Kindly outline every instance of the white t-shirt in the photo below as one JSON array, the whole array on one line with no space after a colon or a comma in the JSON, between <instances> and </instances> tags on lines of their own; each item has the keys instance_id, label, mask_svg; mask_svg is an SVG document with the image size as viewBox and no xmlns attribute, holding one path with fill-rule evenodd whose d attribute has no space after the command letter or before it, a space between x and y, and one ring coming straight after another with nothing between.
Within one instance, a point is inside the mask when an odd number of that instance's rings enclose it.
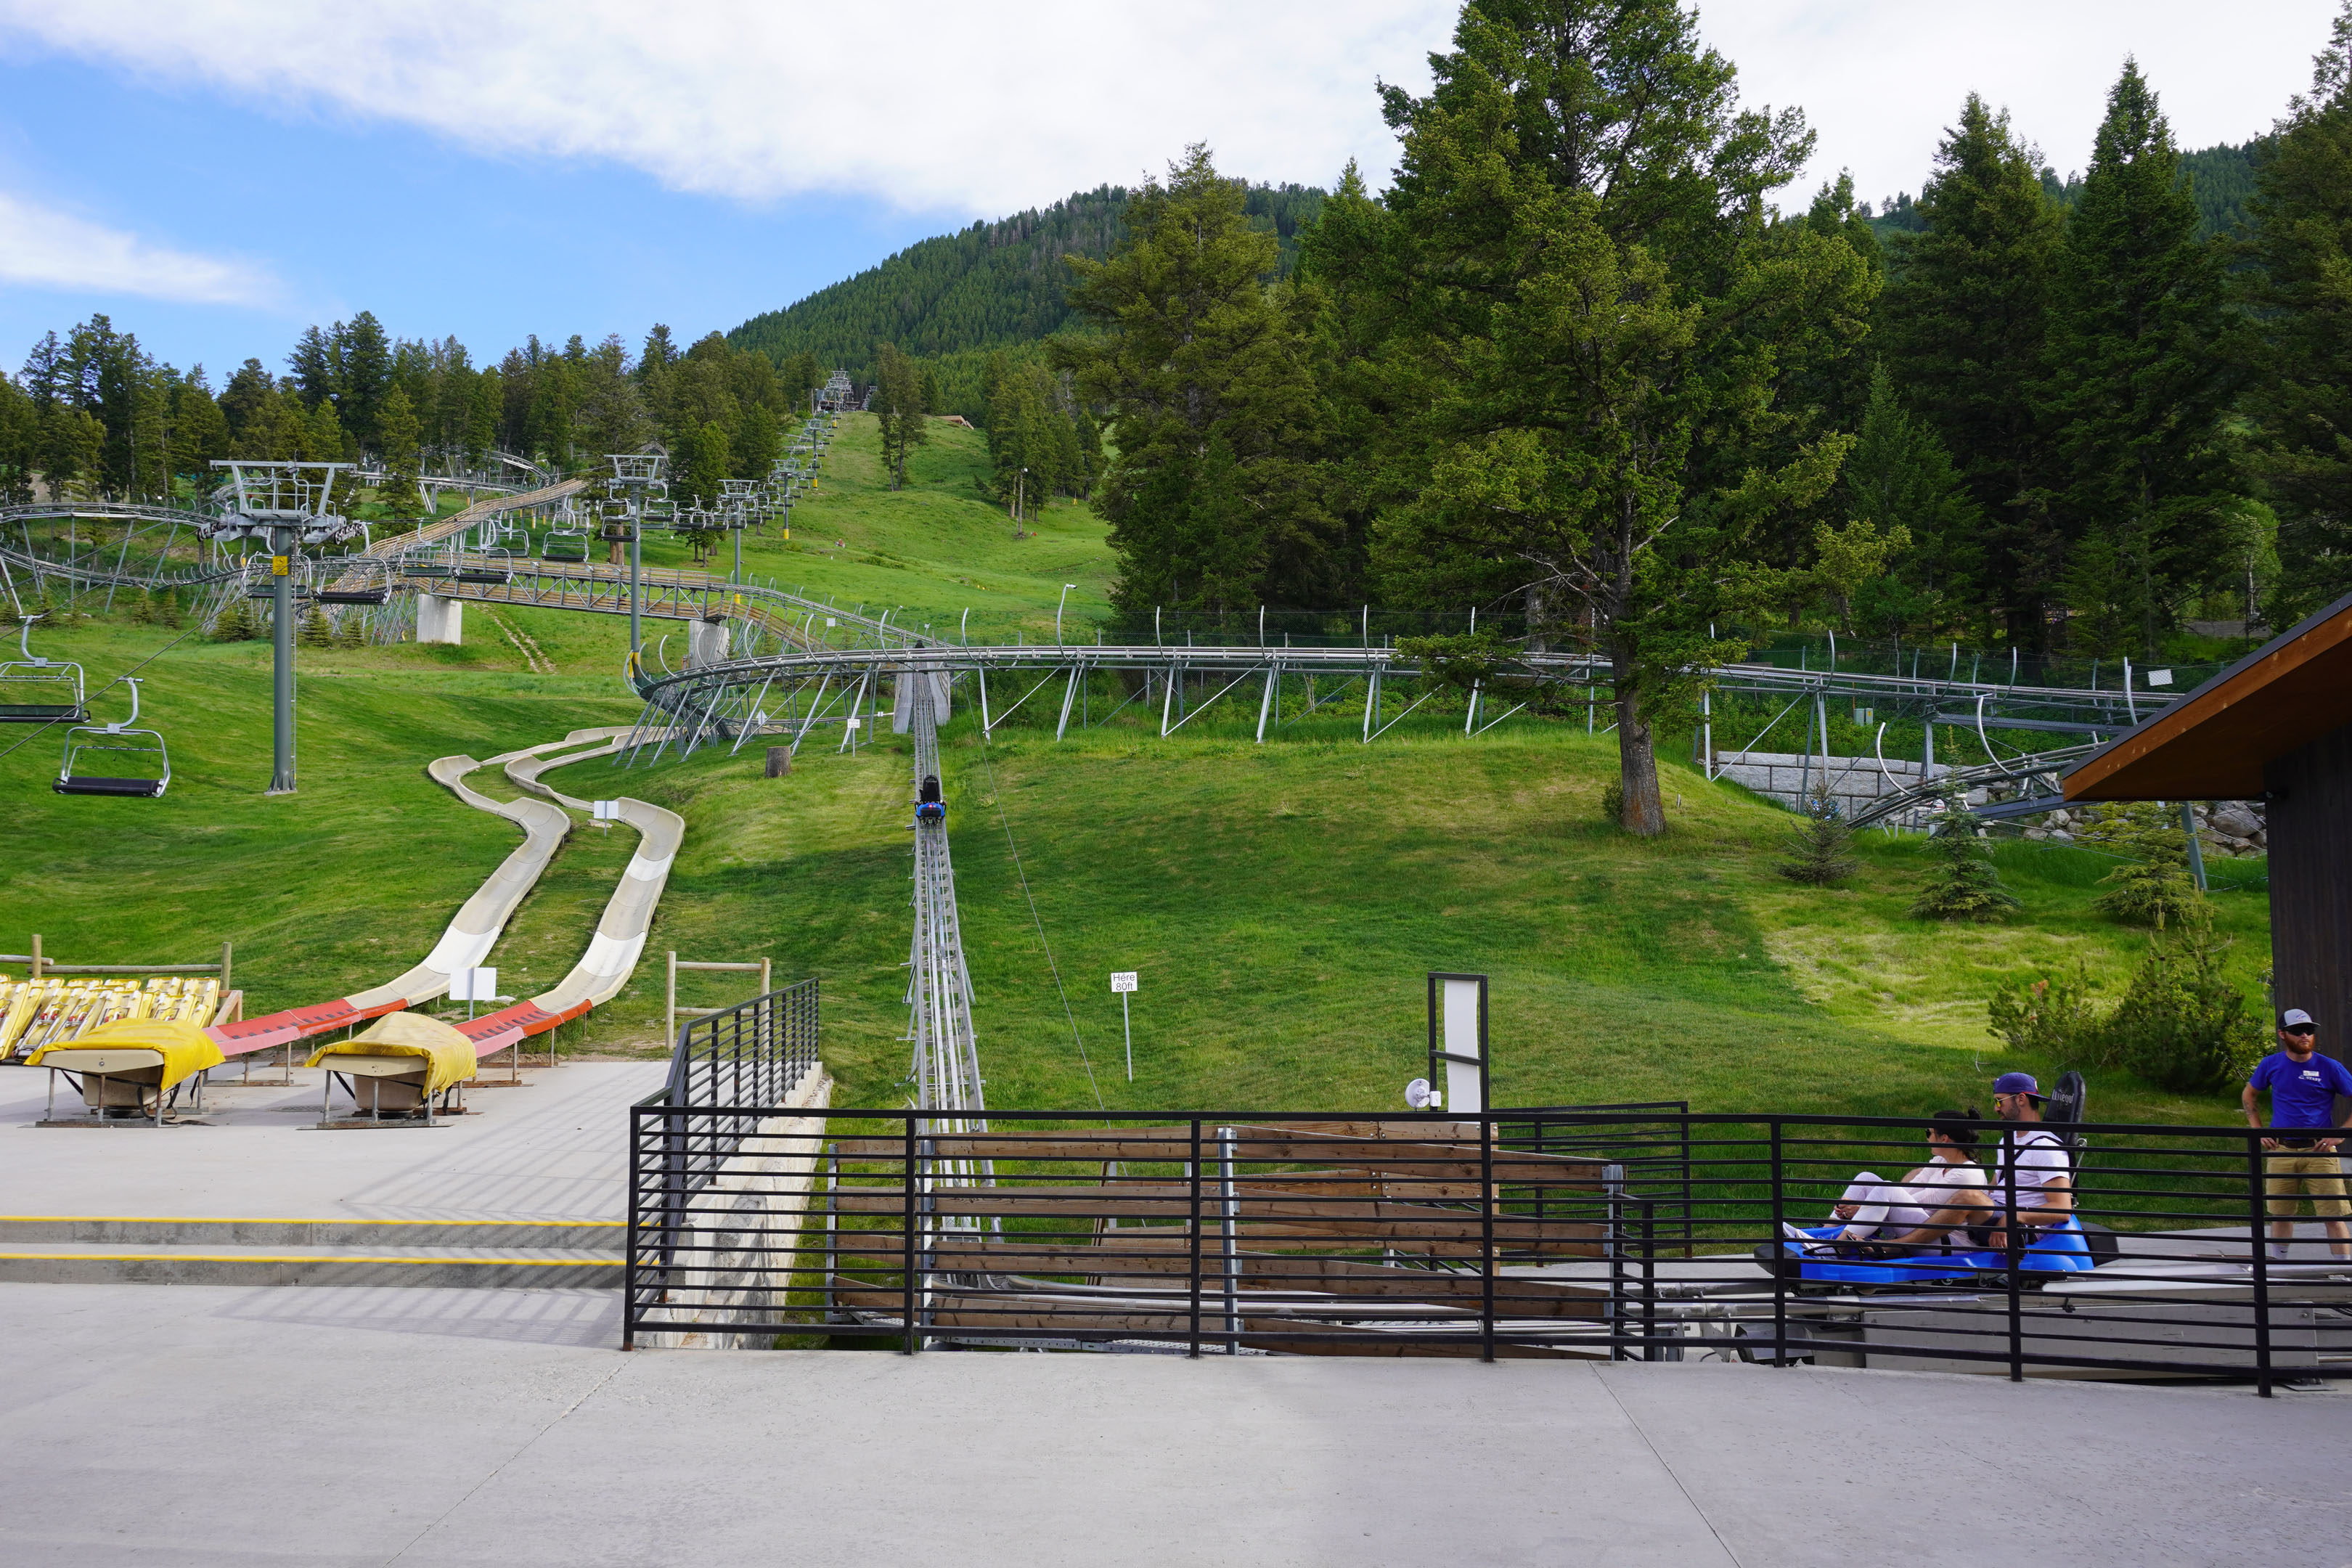
<instances>
[{"instance_id":1,"label":"white t-shirt","mask_svg":"<svg viewBox=\"0 0 2352 1568\"><path fill-rule=\"evenodd\" d=\"M2010 1179L2005 1169L2013 1148L2015 1154L2015 1205L2020 1209L2040 1208L2048 1205L2048 1195L2042 1189L2053 1180L2065 1180L2071 1177L2071 1159L2054 1134L2039 1128L2006 1134L1998 1152L1991 1184L1997 1202L2007 1203Z\"/></svg>"},{"instance_id":2,"label":"white t-shirt","mask_svg":"<svg viewBox=\"0 0 2352 1568\"><path fill-rule=\"evenodd\" d=\"M1842 1233L1842 1239L1856 1241L1903 1235L1930 1222L1937 1211L1949 1205L1948 1189L1984 1186L1987 1179L1983 1170L1970 1161L1945 1162L1938 1160L1908 1173L1901 1184L1876 1181L1850 1187L1844 1201L1860 1204L1853 1223Z\"/></svg>"}]
</instances>

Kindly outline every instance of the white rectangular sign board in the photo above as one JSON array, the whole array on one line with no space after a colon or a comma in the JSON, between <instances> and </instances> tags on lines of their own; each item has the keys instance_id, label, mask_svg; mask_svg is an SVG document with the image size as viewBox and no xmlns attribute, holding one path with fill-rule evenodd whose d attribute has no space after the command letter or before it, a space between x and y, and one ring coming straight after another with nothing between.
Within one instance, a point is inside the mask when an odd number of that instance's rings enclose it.
<instances>
[{"instance_id":1,"label":"white rectangular sign board","mask_svg":"<svg viewBox=\"0 0 2352 1568\"><path fill-rule=\"evenodd\" d=\"M495 999L498 987L498 970L494 967L478 967L459 970L452 977L449 994L452 999L462 1001L484 1001Z\"/></svg>"},{"instance_id":2,"label":"white rectangular sign board","mask_svg":"<svg viewBox=\"0 0 2352 1568\"><path fill-rule=\"evenodd\" d=\"M1480 984L1476 980L1450 978L1442 982L1442 1048L1450 1055L1471 1058L1469 1062L1446 1061L1445 1106L1458 1112L1474 1113L1482 1111L1479 1017Z\"/></svg>"},{"instance_id":3,"label":"white rectangular sign board","mask_svg":"<svg viewBox=\"0 0 2352 1568\"><path fill-rule=\"evenodd\" d=\"M1114 994L1137 992L1138 988L1138 972L1115 972L1110 978L1111 989Z\"/></svg>"},{"instance_id":4,"label":"white rectangular sign board","mask_svg":"<svg viewBox=\"0 0 2352 1568\"><path fill-rule=\"evenodd\" d=\"M618 802L606 800L592 801L592 819L597 821L607 821L619 820Z\"/></svg>"}]
</instances>

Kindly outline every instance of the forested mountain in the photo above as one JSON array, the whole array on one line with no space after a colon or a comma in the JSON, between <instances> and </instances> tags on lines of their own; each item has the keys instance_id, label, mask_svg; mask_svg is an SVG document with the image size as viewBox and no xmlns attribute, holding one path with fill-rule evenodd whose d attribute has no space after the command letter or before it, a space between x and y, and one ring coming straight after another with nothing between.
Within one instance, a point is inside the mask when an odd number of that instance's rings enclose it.
<instances>
[{"instance_id":1,"label":"forested mountain","mask_svg":"<svg viewBox=\"0 0 2352 1568\"><path fill-rule=\"evenodd\" d=\"M2224 143L2179 155L2179 179L2189 186L2198 212L2200 237L2233 234L2249 222L2246 205L2255 188L2255 166L2269 139L2260 138L2237 145ZM1883 241L1899 234L1918 233L1925 226L1912 194L1905 191L1885 200L1874 214L1865 203L1861 210ZM2053 167L2044 166L2039 174L2045 195L2062 208L2072 208L2080 198L2084 175L2074 172L2062 178Z\"/></svg>"},{"instance_id":2,"label":"forested mountain","mask_svg":"<svg viewBox=\"0 0 2352 1568\"><path fill-rule=\"evenodd\" d=\"M877 266L781 310L756 316L727 334L730 343L778 360L810 352L824 365L843 367L861 384L874 378L877 344L887 342L917 359L938 363L944 408L981 422L987 418L980 368L986 351L1035 343L1071 323L1069 254L1097 260L1107 258L1124 232L1124 215L1134 193L1122 186L1104 185L1037 209L920 242ZM1280 271L1287 271L1297 255L1297 235L1320 211L1324 192L1297 184L1269 185L1239 183L1250 226L1276 237Z\"/></svg>"}]
</instances>

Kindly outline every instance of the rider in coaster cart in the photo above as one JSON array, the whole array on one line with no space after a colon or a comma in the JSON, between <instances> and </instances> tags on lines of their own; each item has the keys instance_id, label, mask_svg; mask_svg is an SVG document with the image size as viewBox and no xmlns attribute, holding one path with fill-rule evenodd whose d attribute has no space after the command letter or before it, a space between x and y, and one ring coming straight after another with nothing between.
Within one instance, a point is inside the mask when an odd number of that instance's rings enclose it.
<instances>
[{"instance_id":1,"label":"rider in coaster cart","mask_svg":"<svg viewBox=\"0 0 2352 1568\"><path fill-rule=\"evenodd\" d=\"M927 775L920 782L916 816L918 822L929 821L943 822L945 814L939 779L934 775Z\"/></svg>"}]
</instances>

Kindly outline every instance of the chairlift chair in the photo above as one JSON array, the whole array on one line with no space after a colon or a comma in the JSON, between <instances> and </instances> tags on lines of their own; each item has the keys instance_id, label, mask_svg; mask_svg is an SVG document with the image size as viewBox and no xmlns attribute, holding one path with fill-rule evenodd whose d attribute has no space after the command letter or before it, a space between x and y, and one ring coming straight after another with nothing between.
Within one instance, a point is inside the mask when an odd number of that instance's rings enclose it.
<instances>
[{"instance_id":1,"label":"chairlift chair","mask_svg":"<svg viewBox=\"0 0 2352 1568\"><path fill-rule=\"evenodd\" d=\"M511 582L513 552L500 547L478 552L484 559L478 563L459 564L455 573L457 581L479 584L504 584Z\"/></svg>"},{"instance_id":2,"label":"chairlift chair","mask_svg":"<svg viewBox=\"0 0 2352 1568\"><path fill-rule=\"evenodd\" d=\"M68 731L59 773L52 786L55 793L63 795L160 798L170 782L169 756L163 735L154 731L137 728L140 679L124 678L131 689L131 711L127 720L101 726L80 725ZM158 777L127 776L76 771L88 752L107 752L150 760L134 765L160 770Z\"/></svg>"},{"instance_id":3,"label":"chairlift chair","mask_svg":"<svg viewBox=\"0 0 2352 1568\"><path fill-rule=\"evenodd\" d=\"M590 538L585 527L558 527L550 528L544 537L541 548L541 558L550 561L583 562L589 558Z\"/></svg>"},{"instance_id":4,"label":"chairlift chair","mask_svg":"<svg viewBox=\"0 0 2352 1568\"><path fill-rule=\"evenodd\" d=\"M323 574L314 597L321 603L340 605L380 605L388 601L390 587L387 572L382 562L363 557L331 566Z\"/></svg>"},{"instance_id":5,"label":"chairlift chair","mask_svg":"<svg viewBox=\"0 0 2352 1568\"><path fill-rule=\"evenodd\" d=\"M83 668L77 662L50 660L29 652L29 627L36 616L29 616L20 628L20 659L0 661L0 722L84 722L87 719Z\"/></svg>"}]
</instances>

